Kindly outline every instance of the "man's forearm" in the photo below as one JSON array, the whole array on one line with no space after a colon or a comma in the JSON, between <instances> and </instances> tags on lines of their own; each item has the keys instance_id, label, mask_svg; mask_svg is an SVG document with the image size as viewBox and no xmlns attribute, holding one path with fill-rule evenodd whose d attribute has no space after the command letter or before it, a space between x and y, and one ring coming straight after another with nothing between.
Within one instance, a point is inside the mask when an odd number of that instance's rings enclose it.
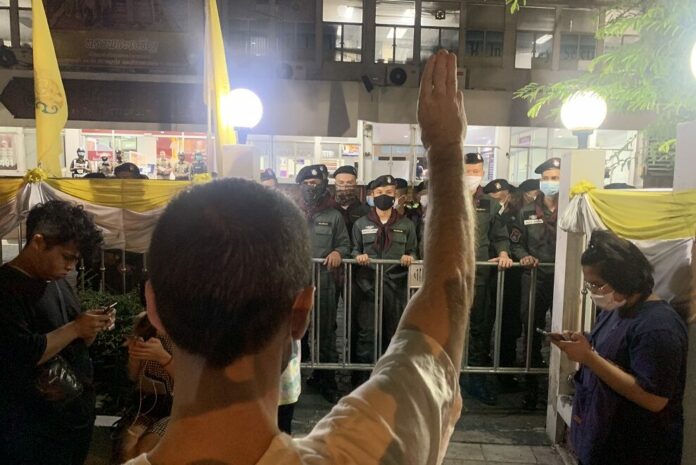
<instances>
[{"instance_id":1,"label":"man's forearm","mask_svg":"<svg viewBox=\"0 0 696 465\"><path fill-rule=\"evenodd\" d=\"M44 363L60 352L65 347L78 337L77 333L75 330L74 322L70 322L46 334L46 347L43 355L37 364L40 365Z\"/></svg>"},{"instance_id":2,"label":"man's forearm","mask_svg":"<svg viewBox=\"0 0 696 465\"><path fill-rule=\"evenodd\" d=\"M473 296L472 290L475 271L473 209L471 198L464 186L464 168L462 148L459 144L441 147L433 146L428 150L431 203L425 234L425 254L428 258L424 263L424 286L408 306L403 324L413 326L437 340L449 354L456 366L460 366L468 323L468 312Z\"/></svg>"}]
</instances>

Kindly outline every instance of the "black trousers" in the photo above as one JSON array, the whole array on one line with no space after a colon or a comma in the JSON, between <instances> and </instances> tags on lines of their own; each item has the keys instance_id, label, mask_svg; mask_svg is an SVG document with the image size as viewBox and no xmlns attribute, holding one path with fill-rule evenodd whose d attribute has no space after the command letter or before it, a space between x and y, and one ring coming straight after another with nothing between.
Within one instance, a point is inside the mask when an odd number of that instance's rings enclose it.
<instances>
[{"instance_id":1,"label":"black trousers","mask_svg":"<svg viewBox=\"0 0 696 465\"><path fill-rule=\"evenodd\" d=\"M334 276L325 266L318 265L320 268L318 280L315 284L316 288L314 310L318 323L311 328L315 338L319 337L319 362L338 362L338 352L336 347L337 311L337 288ZM309 340L309 332L302 338L302 361L309 360L310 353Z\"/></svg>"},{"instance_id":2,"label":"black trousers","mask_svg":"<svg viewBox=\"0 0 696 465\"><path fill-rule=\"evenodd\" d=\"M375 287L361 286L357 279L352 287L351 344L351 358L354 363L375 363L374 355L375 343ZM397 328L407 301L407 278L391 278L385 275L383 290L382 313L382 338L381 353L385 352Z\"/></svg>"},{"instance_id":3,"label":"black trousers","mask_svg":"<svg viewBox=\"0 0 696 465\"><path fill-rule=\"evenodd\" d=\"M517 267L506 270L504 282L501 335L500 366L505 367L514 367L516 364L516 358L517 341L521 334L522 325L519 308L521 297L521 286L522 272L521 268ZM491 294L495 295L495 286L491 286L493 289Z\"/></svg>"},{"instance_id":4,"label":"black trousers","mask_svg":"<svg viewBox=\"0 0 696 465\"><path fill-rule=\"evenodd\" d=\"M554 279L553 271L542 271L540 268L537 272L536 292L534 312L532 318L532 330L531 357L532 367L542 367L542 357L541 350L544 336L536 332L536 328L540 328L544 329L546 322L546 313L551 310L553 303ZM525 270L522 276L522 293L520 313L523 327L525 328L525 334L527 334L529 318L529 293L531 285L531 271Z\"/></svg>"},{"instance_id":5,"label":"black trousers","mask_svg":"<svg viewBox=\"0 0 696 465\"><path fill-rule=\"evenodd\" d=\"M494 306L490 305L491 301L489 291L489 287L492 282L492 267L481 266L476 269L474 297L473 303L470 314L469 350L468 362L470 366L487 366L491 364L490 351L491 353L491 336L495 320L495 313Z\"/></svg>"}]
</instances>

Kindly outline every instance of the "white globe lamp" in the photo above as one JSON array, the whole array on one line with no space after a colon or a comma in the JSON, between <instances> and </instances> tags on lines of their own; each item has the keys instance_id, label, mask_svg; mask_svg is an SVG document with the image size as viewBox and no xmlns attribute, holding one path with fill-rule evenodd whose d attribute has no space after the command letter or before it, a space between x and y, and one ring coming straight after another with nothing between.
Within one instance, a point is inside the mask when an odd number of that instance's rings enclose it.
<instances>
[{"instance_id":1,"label":"white globe lamp","mask_svg":"<svg viewBox=\"0 0 696 465\"><path fill-rule=\"evenodd\" d=\"M263 106L261 100L255 93L248 89L239 88L233 90L227 95L223 97L221 103L225 122L235 128L244 128L249 129L255 127L261 121L263 114Z\"/></svg>"},{"instance_id":2,"label":"white globe lamp","mask_svg":"<svg viewBox=\"0 0 696 465\"><path fill-rule=\"evenodd\" d=\"M575 134L578 138L579 148L583 149L587 148L588 136L603 123L607 113L607 105L605 99L593 91L579 91L567 98L564 102L561 109L561 120L564 126Z\"/></svg>"}]
</instances>

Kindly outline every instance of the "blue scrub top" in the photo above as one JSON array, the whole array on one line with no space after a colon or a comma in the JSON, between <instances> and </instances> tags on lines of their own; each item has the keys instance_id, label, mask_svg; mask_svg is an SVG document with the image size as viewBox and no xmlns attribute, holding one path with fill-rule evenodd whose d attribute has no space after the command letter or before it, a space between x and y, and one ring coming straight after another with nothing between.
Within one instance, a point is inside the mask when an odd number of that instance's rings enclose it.
<instances>
[{"instance_id":1,"label":"blue scrub top","mask_svg":"<svg viewBox=\"0 0 696 465\"><path fill-rule=\"evenodd\" d=\"M571 426L571 441L582 465L610 464L615 465L680 465L683 439L683 419L682 402L686 377L686 358L688 349L687 328L685 323L672 307L664 301L645 301L633 308L601 312L589 340L598 354L617 365L635 377L639 385L647 392L670 399L667 405L660 413L652 413L615 392L584 365L575 376L576 389Z\"/></svg>"}]
</instances>

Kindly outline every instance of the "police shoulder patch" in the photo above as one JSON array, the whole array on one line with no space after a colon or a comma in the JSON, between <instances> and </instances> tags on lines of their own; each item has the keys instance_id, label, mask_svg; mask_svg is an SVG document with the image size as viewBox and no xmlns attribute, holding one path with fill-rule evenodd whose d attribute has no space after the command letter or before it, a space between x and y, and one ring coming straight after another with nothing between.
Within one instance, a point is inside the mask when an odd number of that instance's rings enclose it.
<instances>
[{"instance_id":1,"label":"police shoulder patch","mask_svg":"<svg viewBox=\"0 0 696 465\"><path fill-rule=\"evenodd\" d=\"M513 228L510 234L510 241L514 243L519 243L519 242L521 238L522 234L520 230L516 228Z\"/></svg>"}]
</instances>

